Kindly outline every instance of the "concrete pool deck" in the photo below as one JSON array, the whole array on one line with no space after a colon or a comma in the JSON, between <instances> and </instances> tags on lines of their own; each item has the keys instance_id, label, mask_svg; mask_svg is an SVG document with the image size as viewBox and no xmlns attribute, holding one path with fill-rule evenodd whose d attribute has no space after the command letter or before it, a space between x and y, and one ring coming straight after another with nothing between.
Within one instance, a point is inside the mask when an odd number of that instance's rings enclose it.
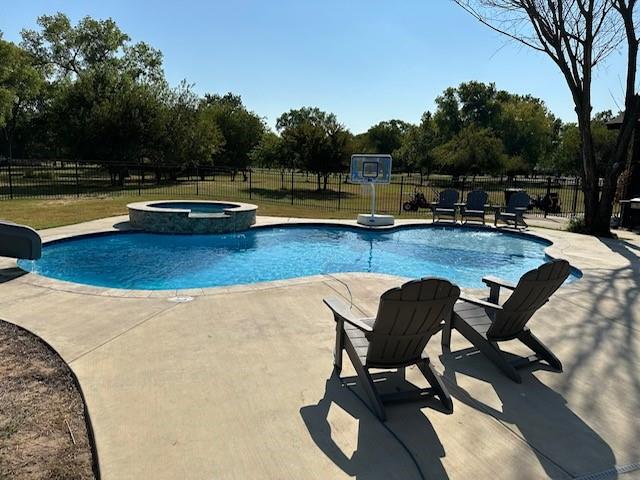
<instances>
[{"instance_id":1,"label":"concrete pool deck","mask_svg":"<svg viewBox=\"0 0 640 480\"><path fill-rule=\"evenodd\" d=\"M389 407L386 427L379 423L353 392L332 377L333 320L321 299L328 296L349 297L343 282L350 286L355 307L364 314L374 314L380 293L403 280L392 276L364 274L327 275L245 286L225 287L192 292L193 301L177 304L172 297L186 292L127 291L79 286L19 273L13 261L0 259L0 318L17 324L41 336L59 352L78 377L85 396L95 434L102 479L228 479L421 478L420 469L426 478L488 478L495 479L580 478L617 468L631 470L640 459L640 245L637 235L626 235L626 240L600 239L534 228L530 230L555 242L549 253L566 258L583 271L584 278L561 289L530 323L532 329L558 355L566 369L561 375L540 368L524 375L522 385L511 383L454 332L451 355L441 355L438 335L427 348L436 369L443 374L454 400L454 415L445 415L425 405L411 403ZM124 216L40 232L46 240L84 233L127 228ZM640 469L624 474L614 472L606 478L640 478ZM297 221L260 217L258 225ZM410 368L406 378L420 385L419 376ZM353 374L347 360L343 375Z\"/></svg>"}]
</instances>

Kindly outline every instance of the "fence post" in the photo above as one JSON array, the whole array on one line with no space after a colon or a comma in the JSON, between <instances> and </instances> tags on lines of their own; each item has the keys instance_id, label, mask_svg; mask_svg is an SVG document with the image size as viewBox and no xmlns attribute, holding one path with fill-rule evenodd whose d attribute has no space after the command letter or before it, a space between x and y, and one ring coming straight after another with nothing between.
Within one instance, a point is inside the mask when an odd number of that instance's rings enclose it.
<instances>
[{"instance_id":1,"label":"fence post","mask_svg":"<svg viewBox=\"0 0 640 480\"><path fill-rule=\"evenodd\" d=\"M138 193L139 197L141 195L142 181L143 174L142 167L142 163L139 159L138 165L139 169L138 188Z\"/></svg>"},{"instance_id":2,"label":"fence post","mask_svg":"<svg viewBox=\"0 0 640 480\"><path fill-rule=\"evenodd\" d=\"M551 189L551 176L547 177L546 196L545 195L546 201L544 201L544 218L547 218L548 212L550 205L551 199L550 195Z\"/></svg>"},{"instance_id":3,"label":"fence post","mask_svg":"<svg viewBox=\"0 0 640 480\"><path fill-rule=\"evenodd\" d=\"M196 196L199 196L199 182L200 178L199 169L199 165L196 165Z\"/></svg>"},{"instance_id":4,"label":"fence post","mask_svg":"<svg viewBox=\"0 0 640 480\"><path fill-rule=\"evenodd\" d=\"M399 215L403 214L402 213L403 196L404 176L401 176L400 194L399 197Z\"/></svg>"},{"instance_id":5,"label":"fence post","mask_svg":"<svg viewBox=\"0 0 640 480\"><path fill-rule=\"evenodd\" d=\"M342 209L341 208L341 191L342 179L342 175L340 172L339 176L339 180L338 187L339 187L338 194L338 210Z\"/></svg>"},{"instance_id":6,"label":"fence post","mask_svg":"<svg viewBox=\"0 0 640 480\"><path fill-rule=\"evenodd\" d=\"M11 163L11 159L8 159L8 171L9 187L9 191L10 199L13 199L13 187L12 178Z\"/></svg>"},{"instance_id":7,"label":"fence post","mask_svg":"<svg viewBox=\"0 0 640 480\"><path fill-rule=\"evenodd\" d=\"M252 168L249 168L249 199L252 199Z\"/></svg>"},{"instance_id":8,"label":"fence post","mask_svg":"<svg viewBox=\"0 0 640 480\"><path fill-rule=\"evenodd\" d=\"M79 174L79 164L78 160L76 160L75 165L75 170L76 190L76 197L79 198L80 194Z\"/></svg>"},{"instance_id":9,"label":"fence post","mask_svg":"<svg viewBox=\"0 0 640 480\"><path fill-rule=\"evenodd\" d=\"M295 204L294 203L294 172L292 169L291 174L291 205Z\"/></svg>"},{"instance_id":10,"label":"fence post","mask_svg":"<svg viewBox=\"0 0 640 480\"><path fill-rule=\"evenodd\" d=\"M580 181L580 177L576 177L574 181L574 195L573 199L572 214L574 218L576 215L578 191Z\"/></svg>"}]
</instances>

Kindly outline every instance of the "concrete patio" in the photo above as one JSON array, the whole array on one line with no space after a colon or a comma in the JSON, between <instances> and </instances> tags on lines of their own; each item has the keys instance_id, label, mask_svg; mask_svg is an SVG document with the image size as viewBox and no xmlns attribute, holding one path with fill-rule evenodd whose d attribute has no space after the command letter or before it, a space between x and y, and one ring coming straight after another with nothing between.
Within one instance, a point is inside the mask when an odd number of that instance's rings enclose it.
<instances>
[{"instance_id":1,"label":"concrete patio","mask_svg":"<svg viewBox=\"0 0 640 480\"><path fill-rule=\"evenodd\" d=\"M337 478L379 479L448 478L455 479L640 478L640 242L636 234L624 240L606 240L532 227L531 231L554 241L549 254L565 258L585 273L583 279L562 288L530 323L531 329L559 356L566 370L561 375L540 367L523 375L522 385L512 383L454 332L451 355L441 355L438 335L428 346L429 355L454 397L454 414L446 415L426 404L404 404L388 408L389 422L381 424L358 397L363 392L345 387L332 375L333 319L321 299L330 295L350 299L343 282L349 285L357 311L373 316L380 293L404 280L386 275L354 274L329 275L243 286L165 292L129 291L80 286L20 273L12 261L0 259L0 318L27 328L51 344L74 370L84 391L96 439L102 479L330 479ZM126 227L125 216L40 232L47 239ZM422 386L417 373L410 369L406 379ZM261 217L261 224L296 220ZM177 304L175 295L190 295L194 300ZM343 375L354 374L346 359Z\"/></svg>"}]
</instances>

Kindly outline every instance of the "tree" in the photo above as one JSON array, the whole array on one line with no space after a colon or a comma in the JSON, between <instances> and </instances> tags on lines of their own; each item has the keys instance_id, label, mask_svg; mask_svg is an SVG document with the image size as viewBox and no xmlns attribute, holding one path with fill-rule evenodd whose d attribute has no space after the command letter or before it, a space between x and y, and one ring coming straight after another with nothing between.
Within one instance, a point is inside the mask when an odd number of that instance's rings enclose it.
<instances>
[{"instance_id":1,"label":"tree","mask_svg":"<svg viewBox=\"0 0 640 480\"><path fill-rule=\"evenodd\" d=\"M582 163L580 145L580 133L577 124L573 123L564 124L560 133L560 139L558 147L550 158L543 166L559 173L572 174L578 174L582 168ZM617 133L607 128L606 122L612 119L612 115L610 111L595 114L592 124L592 130L596 160L597 176L605 175L609 160L615 153Z\"/></svg>"},{"instance_id":2,"label":"tree","mask_svg":"<svg viewBox=\"0 0 640 480\"><path fill-rule=\"evenodd\" d=\"M499 112L496 119L496 129L499 133L505 148L505 153L512 157L520 157L522 168L530 172L546 158L552 155L557 134L557 121L548 111L543 102L533 98L514 95L509 95L504 101L500 102Z\"/></svg>"},{"instance_id":3,"label":"tree","mask_svg":"<svg viewBox=\"0 0 640 480\"><path fill-rule=\"evenodd\" d=\"M97 20L86 17L73 26L65 14L39 16L39 30L23 30L21 47L32 57L35 67L49 80L51 95L47 116L53 136L68 154L76 158L98 160L110 169L113 182L123 183L126 169L113 164L136 160L152 154L158 155L158 146L161 142L164 92L168 91L162 69L162 54L143 43L131 44L128 36L119 29L113 20Z\"/></svg>"},{"instance_id":4,"label":"tree","mask_svg":"<svg viewBox=\"0 0 640 480\"><path fill-rule=\"evenodd\" d=\"M473 125L480 129L489 129L503 144L510 161L504 164L513 172L520 171L532 171L543 158L549 154L553 147L558 128L557 122L540 99L529 96L515 95L505 91L496 89L495 85L473 81L460 84L457 88L448 88L436 100L438 107L434 116L434 121L439 139L436 143L445 143L452 139L463 129Z\"/></svg>"},{"instance_id":5,"label":"tree","mask_svg":"<svg viewBox=\"0 0 640 480\"><path fill-rule=\"evenodd\" d=\"M11 159L13 155L12 147L14 134L18 123L27 112L35 108L35 102L45 85L43 76L33 65L33 59L23 50L13 43L4 41L0 34L0 124L7 147L7 156Z\"/></svg>"},{"instance_id":6,"label":"tree","mask_svg":"<svg viewBox=\"0 0 640 480\"><path fill-rule=\"evenodd\" d=\"M253 164L261 167L274 168L286 167L284 147L282 140L277 134L270 130L266 130L262 136L258 145L254 148L250 154L251 158Z\"/></svg>"},{"instance_id":7,"label":"tree","mask_svg":"<svg viewBox=\"0 0 640 480\"><path fill-rule=\"evenodd\" d=\"M464 128L449 141L433 149L432 153L438 164L456 176L465 174L498 173L506 164L506 158L501 140L494 135L490 129L478 127L474 124Z\"/></svg>"},{"instance_id":8,"label":"tree","mask_svg":"<svg viewBox=\"0 0 640 480\"><path fill-rule=\"evenodd\" d=\"M444 91L442 95L437 97L435 101L437 108L433 118L441 141L445 142L451 139L462 129L463 125L462 119L460 113L460 108L458 99L456 89L449 87Z\"/></svg>"},{"instance_id":9,"label":"tree","mask_svg":"<svg viewBox=\"0 0 640 480\"><path fill-rule=\"evenodd\" d=\"M116 23L111 19L97 20L87 16L82 19L74 27L66 15L62 13L38 17L39 30L23 30L21 47L32 55L36 63L52 81L63 80L72 80L87 71L109 67L130 72L136 80L143 79L150 81L164 81L164 75L162 69L162 54L144 43L131 44L129 36L120 30Z\"/></svg>"},{"instance_id":10,"label":"tree","mask_svg":"<svg viewBox=\"0 0 640 480\"><path fill-rule=\"evenodd\" d=\"M238 170L242 172L244 181L248 180L246 172L251 160L251 152L259 143L265 130L264 121L256 114L246 109L243 104L240 96L228 93L224 96L216 95L206 95L202 103L202 108L209 121L217 127L224 140L224 145L215 156L215 163L232 168L232 180L235 176Z\"/></svg>"},{"instance_id":11,"label":"tree","mask_svg":"<svg viewBox=\"0 0 640 480\"><path fill-rule=\"evenodd\" d=\"M366 150L371 153L394 154L400 148L404 136L410 124L401 120L394 119L380 122L369 128L365 135L365 140L367 145ZM395 166L401 167L400 162Z\"/></svg>"},{"instance_id":12,"label":"tree","mask_svg":"<svg viewBox=\"0 0 640 480\"><path fill-rule=\"evenodd\" d=\"M161 153L165 163L187 167L199 167L213 164L214 157L222 151L226 142L223 133L211 117L211 113L193 91L190 85L184 81L176 88L169 91L165 103L165 114L164 129L161 137L162 145Z\"/></svg>"},{"instance_id":13,"label":"tree","mask_svg":"<svg viewBox=\"0 0 640 480\"><path fill-rule=\"evenodd\" d=\"M401 146L396 152L399 157L403 159L404 163L408 169L420 172L421 176L426 173L428 175L433 168L434 158L432 151L436 146L438 141L435 123L430 112L425 112L422 117L420 124L408 126L404 135Z\"/></svg>"},{"instance_id":14,"label":"tree","mask_svg":"<svg viewBox=\"0 0 640 480\"><path fill-rule=\"evenodd\" d=\"M303 107L305 108L291 110L281 115L277 120L276 127L280 133L291 167L301 167L317 174L317 189L321 191L321 178L324 177L324 189L326 190L329 173L341 170L346 161L349 149L349 132L337 120L335 114L323 112L317 108Z\"/></svg>"},{"instance_id":15,"label":"tree","mask_svg":"<svg viewBox=\"0 0 640 480\"><path fill-rule=\"evenodd\" d=\"M501 111L501 106L495 84L491 83L487 84L475 81L470 81L459 85L455 91L459 100L461 106L460 111L460 119L463 125L467 125L474 123L483 128L491 128L495 126L499 115ZM501 92L503 98L510 96L505 92Z\"/></svg>"},{"instance_id":16,"label":"tree","mask_svg":"<svg viewBox=\"0 0 640 480\"><path fill-rule=\"evenodd\" d=\"M640 112L640 97L635 91L638 50L638 38L636 29L634 11L636 0L561 0L550 2L531 0L453 0L459 5L484 24L516 41L548 56L560 70L572 95L580 138L586 232L593 234L610 235L610 223L618 179L624 168L633 131ZM600 190L592 124L592 104L591 93L594 69L613 51L620 49L624 43L626 48L625 96L624 103L625 116L617 137L615 150L605 169Z\"/></svg>"}]
</instances>

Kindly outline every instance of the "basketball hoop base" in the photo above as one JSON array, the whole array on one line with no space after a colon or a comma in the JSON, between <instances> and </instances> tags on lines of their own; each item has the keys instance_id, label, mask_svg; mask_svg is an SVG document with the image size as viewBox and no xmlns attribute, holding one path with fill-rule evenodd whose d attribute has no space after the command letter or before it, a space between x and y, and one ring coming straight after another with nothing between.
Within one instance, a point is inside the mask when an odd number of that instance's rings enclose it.
<instances>
[{"instance_id":1,"label":"basketball hoop base","mask_svg":"<svg viewBox=\"0 0 640 480\"><path fill-rule=\"evenodd\" d=\"M387 226L394 225L394 218L392 215L366 214L359 214L357 218L357 223L362 225L378 227L379 226Z\"/></svg>"}]
</instances>

